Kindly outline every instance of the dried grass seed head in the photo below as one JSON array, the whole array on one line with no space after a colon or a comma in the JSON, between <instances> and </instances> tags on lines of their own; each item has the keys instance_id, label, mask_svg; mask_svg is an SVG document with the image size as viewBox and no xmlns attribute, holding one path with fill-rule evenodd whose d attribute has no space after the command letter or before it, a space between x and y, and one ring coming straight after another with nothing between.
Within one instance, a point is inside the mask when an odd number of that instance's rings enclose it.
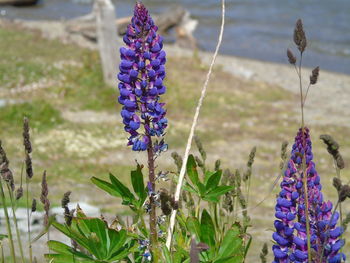
<instances>
[{"instance_id":1,"label":"dried grass seed head","mask_svg":"<svg viewBox=\"0 0 350 263\"><path fill-rule=\"evenodd\" d=\"M339 193L342 187L342 183L341 179L337 178L339 177L334 177L333 180L333 185L336 189L338 192Z\"/></svg>"},{"instance_id":2,"label":"dried grass seed head","mask_svg":"<svg viewBox=\"0 0 350 263\"><path fill-rule=\"evenodd\" d=\"M350 198L350 186L348 185L343 185L340 190L339 195L339 202L342 202L346 200L346 198Z\"/></svg>"},{"instance_id":3,"label":"dried grass seed head","mask_svg":"<svg viewBox=\"0 0 350 263\"><path fill-rule=\"evenodd\" d=\"M289 63L293 65L296 63L296 58L293 53L290 49L287 49L287 55Z\"/></svg>"},{"instance_id":4,"label":"dried grass seed head","mask_svg":"<svg viewBox=\"0 0 350 263\"><path fill-rule=\"evenodd\" d=\"M63 197L61 201L61 206L62 208L66 208L68 205L70 201L70 197L71 191L66 192L63 196Z\"/></svg>"},{"instance_id":5,"label":"dried grass seed head","mask_svg":"<svg viewBox=\"0 0 350 263\"><path fill-rule=\"evenodd\" d=\"M27 117L25 117L23 123L23 141L25 149L25 150L27 153L31 153L32 151L32 146L30 140L29 125L29 121Z\"/></svg>"},{"instance_id":6,"label":"dried grass seed head","mask_svg":"<svg viewBox=\"0 0 350 263\"><path fill-rule=\"evenodd\" d=\"M46 171L44 171L42 178L41 188L41 192L40 201L45 205L47 199L48 193L48 187L46 175Z\"/></svg>"},{"instance_id":7,"label":"dried grass seed head","mask_svg":"<svg viewBox=\"0 0 350 263\"><path fill-rule=\"evenodd\" d=\"M345 167L345 163L343 158L341 154L338 152L338 154L337 154L335 159L337 167L340 169L344 169Z\"/></svg>"},{"instance_id":8,"label":"dried grass seed head","mask_svg":"<svg viewBox=\"0 0 350 263\"><path fill-rule=\"evenodd\" d=\"M316 84L319 76L319 69L320 71L319 67L317 67L312 70L312 74L310 76L310 84L312 85Z\"/></svg>"},{"instance_id":9,"label":"dried grass seed head","mask_svg":"<svg viewBox=\"0 0 350 263\"><path fill-rule=\"evenodd\" d=\"M33 199L32 202L31 211L34 212L36 211L37 207L37 203L36 199Z\"/></svg>"},{"instance_id":10,"label":"dried grass seed head","mask_svg":"<svg viewBox=\"0 0 350 263\"><path fill-rule=\"evenodd\" d=\"M33 170L32 161L30 156L29 153L26 153L25 166L26 164L26 173L28 178L30 179L32 178L34 174L33 175Z\"/></svg>"},{"instance_id":11,"label":"dried grass seed head","mask_svg":"<svg viewBox=\"0 0 350 263\"><path fill-rule=\"evenodd\" d=\"M301 19L298 19L295 26L294 33L294 41L298 48L301 53L303 53L307 45L307 42L305 32L303 28L303 24Z\"/></svg>"},{"instance_id":12,"label":"dried grass seed head","mask_svg":"<svg viewBox=\"0 0 350 263\"><path fill-rule=\"evenodd\" d=\"M18 199L22 198L23 194L23 188L21 185L16 191L16 200L20 200Z\"/></svg>"}]
</instances>

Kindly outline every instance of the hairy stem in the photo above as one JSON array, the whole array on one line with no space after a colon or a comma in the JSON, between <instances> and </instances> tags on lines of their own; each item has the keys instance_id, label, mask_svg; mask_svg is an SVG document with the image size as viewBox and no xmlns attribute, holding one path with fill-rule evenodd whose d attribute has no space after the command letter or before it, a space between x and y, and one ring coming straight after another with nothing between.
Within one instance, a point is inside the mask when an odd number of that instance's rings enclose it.
<instances>
[{"instance_id":1,"label":"hairy stem","mask_svg":"<svg viewBox=\"0 0 350 263\"><path fill-rule=\"evenodd\" d=\"M13 215L13 220L15 227L16 235L19 248L20 252L21 259L22 263L25 263L25 259L23 251L22 243L20 233L18 228L18 224L15 209L15 205L13 193L11 189L11 187L7 182L7 188L9 193L11 205L11 207Z\"/></svg>"},{"instance_id":2,"label":"hairy stem","mask_svg":"<svg viewBox=\"0 0 350 263\"><path fill-rule=\"evenodd\" d=\"M9 217L8 212L5 195L2 182L2 178L0 178L0 189L1 199L3 204L3 208L5 215L6 226L7 230L10 248L10 253L12 258L12 262L15 263L16 261L16 257L15 252L13 239L12 234Z\"/></svg>"},{"instance_id":3,"label":"hairy stem","mask_svg":"<svg viewBox=\"0 0 350 263\"><path fill-rule=\"evenodd\" d=\"M159 257L158 252L158 246L157 225L156 206L154 198L151 194L150 199L150 208L151 206L150 215L150 234L151 246L153 254L153 262L158 262ZM156 191L155 186L155 171L154 158L154 154L151 136L147 136L149 137L149 145L147 150L148 158L149 178L149 182L150 182L152 186L152 190L155 192Z\"/></svg>"}]
</instances>

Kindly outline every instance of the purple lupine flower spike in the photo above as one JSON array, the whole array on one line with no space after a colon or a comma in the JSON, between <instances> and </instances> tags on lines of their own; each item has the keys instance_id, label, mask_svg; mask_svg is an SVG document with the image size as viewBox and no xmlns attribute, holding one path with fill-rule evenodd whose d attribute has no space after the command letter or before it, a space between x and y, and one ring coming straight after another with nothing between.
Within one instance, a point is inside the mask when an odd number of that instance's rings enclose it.
<instances>
[{"instance_id":1,"label":"purple lupine flower spike","mask_svg":"<svg viewBox=\"0 0 350 263\"><path fill-rule=\"evenodd\" d=\"M163 83L165 76L165 71L166 53L162 50L163 44L163 39L157 32L157 28L144 5L138 2L135 6L134 15L131 22L128 26L126 34L123 39L127 46L120 49L121 56L120 73L118 74L120 95L118 99L119 103L123 105L121 113L126 130L130 135L128 145L132 145L132 150L137 151L143 151L147 150L151 141L151 136L155 136L159 137L164 135L164 131L167 126L166 111L164 108L164 104L159 101L161 95L165 93L166 89ZM141 127L145 128L141 132Z\"/></svg>"},{"instance_id":2,"label":"purple lupine flower spike","mask_svg":"<svg viewBox=\"0 0 350 263\"><path fill-rule=\"evenodd\" d=\"M322 263L339 263L345 260L345 255L339 252L345 241L338 239L343 232L342 228L336 226L339 216L337 212L332 216L332 202L324 202L321 190L322 188L319 176L315 168L315 163L313 162L312 145L308 128L304 128L299 130L294 143L290 159L281 184L281 191L277 199L276 212L277 219L275 223L276 232L272 235L277 244L273 246L274 257L274 262L286 263L291 262L306 263L308 259L305 208L305 201L303 183L303 172L302 161L305 155L309 207L311 246L316 259L321 256L323 244L325 246Z\"/></svg>"}]
</instances>

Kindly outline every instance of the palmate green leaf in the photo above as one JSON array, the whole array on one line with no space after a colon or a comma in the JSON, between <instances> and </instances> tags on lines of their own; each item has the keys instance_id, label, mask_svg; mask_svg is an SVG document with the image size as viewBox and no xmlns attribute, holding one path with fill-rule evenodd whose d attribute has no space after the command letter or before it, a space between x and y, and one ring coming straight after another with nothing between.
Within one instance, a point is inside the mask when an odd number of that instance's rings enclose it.
<instances>
[{"instance_id":1,"label":"palmate green leaf","mask_svg":"<svg viewBox=\"0 0 350 263\"><path fill-rule=\"evenodd\" d=\"M199 195L201 194L195 189L187 182L185 182L185 183L182 187L184 191L186 191Z\"/></svg>"},{"instance_id":2,"label":"palmate green leaf","mask_svg":"<svg viewBox=\"0 0 350 263\"><path fill-rule=\"evenodd\" d=\"M110 172L109 177L110 179L112 184L121 195L123 199L123 200L127 201L131 203L135 200L136 200L134 196L128 188L112 174Z\"/></svg>"},{"instance_id":3,"label":"palmate green leaf","mask_svg":"<svg viewBox=\"0 0 350 263\"><path fill-rule=\"evenodd\" d=\"M140 165L137 165L137 169L135 171L131 171L131 180L134 191L140 199L140 203L143 204L144 201L147 197L147 193L145 188L143 175L141 169L142 169Z\"/></svg>"},{"instance_id":4,"label":"palmate green leaf","mask_svg":"<svg viewBox=\"0 0 350 263\"><path fill-rule=\"evenodd\" d=\"M88 244L86 238L82 234L75 230L57 222L53 222L52 225L55 228L66 236L74 240L80 245L87 249L88 249Z\"/></svg>"},{"instance_id":5,"label":"palmate green leaf","mask_svg":"<svg viewBox=\"0 0 350 263\"><path fill-rule=\"evenodd\" d=\"M218 198L222 195L232 190L233 190L234 187L232 186L217 186L217 187L211 190L207 193L205 195L203 199L208 201L217 202L220 200Z\"/></svg>"},{"instance_id":6,"label":"palmate green leaf","mask_svg":"<svg viewBox=\"0 0 350 263\"><path fill-rule=\"evenodd\" d=\"M65 244L62 243L57 241L51 240L47 243L50 250L55 252L59 254L47 254L46 253L45 258L49 260L54 259L54 263L67 263L80 262L84 262L89 263L96 262L94 259L87 255L81 252L75 250Z\"/></svg>"},{"instance_id":7,"label":"palmate green leaf","mask_svg":"<svg viewBox=\"0 0 350 263\"><path fill-rule=\"evenodd\" d=\"M234 224L231 229L229 229L226 233L222 242L220 246L218 254L214 263L222 263L226 262L233 263L243 262L244 256L244 250L242 237L240 235L240 226L236 224Z\"/></svg>"},{"instance_id":8,"label":"palmate green leaf","mask_svg":"<svg viewBox=\"0 0 350 263\"><path fill-rule=\"evenodd\" d=\"M207 244L210 248L211 249L215 247L215 235L216 233L214 224L212 219L210 215L205 208L202 213L201 219L200 230L200 236L201 242L203 242Z\"/></svg>"},{"instance_id":9,"label":"palmate green leaf","mask_svg":"<svg viewBox=\"0 0 350 263\"><path fill-rule=\"evenodd\" d=\"M107 235L107 231L108 227L106 226L105 222L98 218L86 218L82 219L77 219L77 227L81 233L84 233L88 243L88 247L87 249L99 259L107 259L107 249L108 249L107 245L109 242L109 238Z\"/></svg>"},{"instance_id":10,"label":"palmate green leaf","mask_svg":"<svg viewBox=\"0 0 350 263\"><path fill-rule=\"evenodd\" d=\"M92 177L91 180L93 184L94 184L101 189L113 196L118 197L122 197L119 191L117 191L111 183L107 182L96 177Z\"/></svg>"},{"instance_id":11,"label":"palmate green leaf","mask_svg":"<svg viewBox=\"0 0 350 263\"><path fill-rule=\"evenodd\" d=\"M187 174L193 184L194 185L198 187L199 181L200 183L197 169L197 165L195 159L193 155L189 155L186 167L187 171Z\"/></svg>"},{"instance_id":12,"label":"palmate green leaf","mask_svg":"<svg viewBox=\"0 0 350 263\"><path fill-rule=\"evenodd\" d=\"M189 217L186 222L187 228L191 234L195 234L197 238L200 238L201 236L201 231L200 224L198 219L194 217Z\"/></svg>"},{"instance_id":13,"label":"palmate green leaf","mask_svg":"<svg viewBox=\"0 0 350 263\"><path fill-rule=\"evenodd\" d=\"M71 227L54 222L53 226L70 238L76 241L79 245L83 247L98 260L114 261L123 259L133 251L126 248L129 238L126 230L122 230L118 231L114 229L110 229L104 221L98 218L83 218L84 214L78 211L78 217L73 219Z\"/></svg>"},{"instance_id":14,"label":"palmate green leaf","mask_svg":"<svg viewBox=\"0 0 350 263\"><path fill-rule=\"evenodd\" d=\"M219 170L212 174L211 174L206 183L206 186L205 186L207 193L216 188L219 184L221 179L222 172L223 171Z\"/></svg>"},{"instance_id":15,"label":"palmate green leaf","mask_svg":"<svg viewBox=\"0 0 350 263\"><path fill-rule=\"evenodd\" d=\"M165 246L162 247L163 256L165 261L163 262L172 263L173 263L173 261L170 253L167 247Z\"/></svg>"},{"instance_id":16,"label":"palmate green leaf","mask_svg":"<svg viewBox=\"0 0 350 263\"><path fill-rule=\"evenodd\" d=\"M108 253L108 258L116 257L116 256L120 255L120 251L119 250L124 246L126 241L127 241L127 231L122 229L123 230L117 231L112 229L108 229L109 243L107 248L109 252Z\"/></svg>"},{"instance_id":17,"label":"palmate green leaf","mask_svg":"<svg viewBox=\"0 0 350 263\"><path fill-rule=\"evenodd\" d=\"M112 174L110 173L109 175L110 183L108 182L95 177L91 178L92 183L93 183L100 188L113 196L117 197L121 197L126 205L133 204L134 204L136 200L134 196L128 188Z\"/></svg>"}]
</instances>

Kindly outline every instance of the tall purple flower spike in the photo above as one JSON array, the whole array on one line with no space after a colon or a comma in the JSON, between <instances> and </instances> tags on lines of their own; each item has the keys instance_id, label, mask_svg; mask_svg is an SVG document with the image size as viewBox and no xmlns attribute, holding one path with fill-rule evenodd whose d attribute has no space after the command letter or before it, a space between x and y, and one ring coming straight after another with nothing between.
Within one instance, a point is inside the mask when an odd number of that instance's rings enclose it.
<instances>
[{"instance_id":1,"label":"tall purple flower spike","mask_svg":"<svg viewBox=\"0 0 350 263\"><path fill-rule=\"evenodd\" d=\"M125 127L125 131L130 134L128 145L132 145L132 150L137 151L145 151L150 146L151 140L151 136L163 136L165 128L167 127L166 111L164 108L164 103L159 102L160 96L165 93L166 89L163 83L165 76L165 71L166 53L162 50L163 44L163 40L161 36L157 34L157 28L144 5L141 3L136 3L132 20L128 26L126 34L123 39L127 46L120 49L121 56L120 73L118 74L120 95L118 99L119 103L123 105L121 113ZM143 125L144 130L140 131Z\"/></svg>"},{"instance_id":2,"label":"tall purple flower spike","mask_svg":"<svg viewBox=\"0 0 350 263\"><path fill-rule=\"evenodd\" d=\"M276 219L274 224L276 230L273 234L273 238L276 243L273 247L274 259L273 263L287 263L291 262L304 263L308 262L307 243L305 208L305 203L303 183L302 161L305 154L308 191L311 243L315 260L312 262L317 262L321 255L323 246L325 247L323 255L322 263L339 263L345 260L345 255L339 251L344 244L344 240L338 239L343 232L342 228L336 226L339 216L337 212L332 216L332 202L324 202L321 188L320 177L317 172L313 161L312 146L308 128L304 128L304 132L301 128L295 138L295 142L292 148L291 156L281 184L281 190L277 199L276 210Z\"/></svg>"}]
</instances>

